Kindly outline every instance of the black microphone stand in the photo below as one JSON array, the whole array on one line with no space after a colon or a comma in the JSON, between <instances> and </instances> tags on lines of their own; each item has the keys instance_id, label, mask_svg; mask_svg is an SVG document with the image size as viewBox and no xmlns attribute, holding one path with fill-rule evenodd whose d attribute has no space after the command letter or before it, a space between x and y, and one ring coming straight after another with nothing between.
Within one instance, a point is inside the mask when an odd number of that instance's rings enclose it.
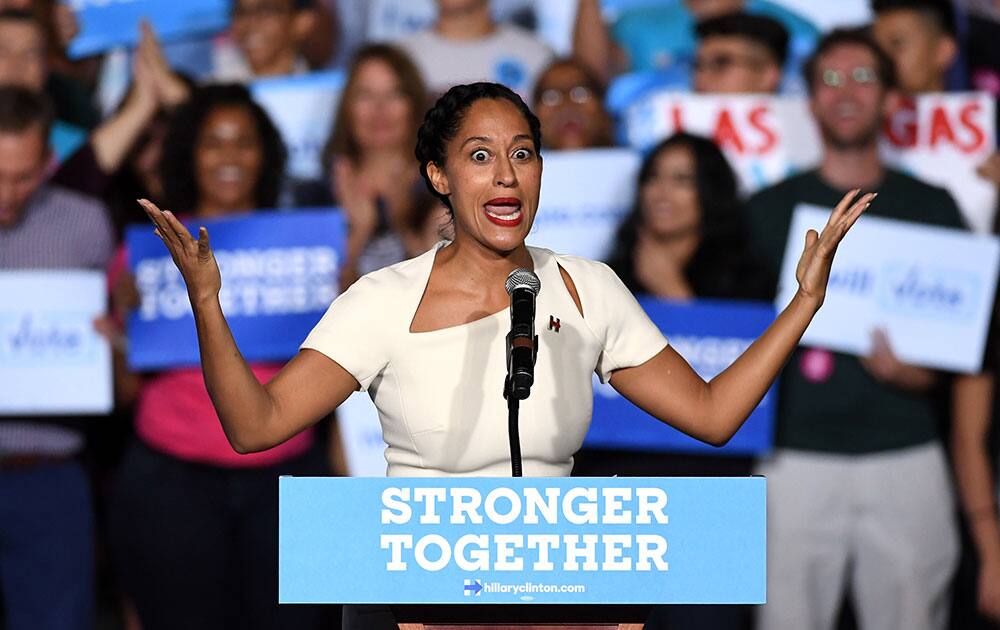
<instances>
[{"instance_id":1,"label":"black microphone stand","mask_svg":"<svg viewBox=\"0 0 1000 630\"><path fill-rule=\"evenodd\" d=\"M519 406L519 400L511 391L511 380L509 374L505 379L504 396L507 401L508 413L508 427L512 473L512 477L522 477L522 464L519 439L519 428L518 424Z\"/></svg>"},{"instance_id":2,"label":"black microphone stand","mask_svg":"<svg viewBox=\"0 0 1000 630\"><path fill-rule=\"evenodd\" d=\"M519 438L519 403L521 399L526 399L530 393L530 381L527 387L522 386L516 387L512 378L513 374L511 356L513 349L512 333L508 333L506 338L508 373L505 379L503 395L507 401L508 413L508 427L512 472L512 477L522 477L522 462ZM533 365L537 356L538 340L537 335L531 340L532 354L531 360Z\"/></svg>"}]
</instances>

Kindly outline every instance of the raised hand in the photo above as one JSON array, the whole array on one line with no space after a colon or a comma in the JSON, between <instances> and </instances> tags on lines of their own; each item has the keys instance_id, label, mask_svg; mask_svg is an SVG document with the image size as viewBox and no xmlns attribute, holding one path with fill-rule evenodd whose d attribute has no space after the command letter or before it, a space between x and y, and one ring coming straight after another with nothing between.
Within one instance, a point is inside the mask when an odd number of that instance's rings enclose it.
<instances>
[{"instance_id":1,"label":"raised hand","mask_svg":"<svg viewBox=\"0 0 1000 630\"><path fill-rule=\"evenodd\" d=\"M167 109L171 109L188 99L190 91L187 85L177 74L173 72L162 51L160 44L152 27L147 21L142 21L140 28L140 39L136 51L136 64L141 60L149 69L158 97L160 104Z\"/></svg>"},{"instance_id":2,"label":"raised hand","mask_svg":"<svg viewBox=\"0 0 1000 630\"><path fill-rule=\"evenodd\" d=\"M814 229L806 233L805 246L796 269L796 278L799 284L799 293L804 297L815 302L815 307L819 308L824 301L831 268L836 250L842 239L878 193L869 193L858 197L861 189L855 189L846 194L831 213L827 224L819 235Z\"/></svg>"},{"instance_id":3,"label":"raised hand","mask_svg":"<svg viewBox=\"0 0 1000 630\"><path fill-rule=\"evenodd\" d=\"M156 226L155 232L167 247L187 286L189 297L193 306L217 297L221 288L221 277L218 265L210 246L208 232L203 226L199 230L199 238L195 240L184 225L169 211L163 211L150 201L143 199L139 203Z\"/></svg>"}]
</instances>

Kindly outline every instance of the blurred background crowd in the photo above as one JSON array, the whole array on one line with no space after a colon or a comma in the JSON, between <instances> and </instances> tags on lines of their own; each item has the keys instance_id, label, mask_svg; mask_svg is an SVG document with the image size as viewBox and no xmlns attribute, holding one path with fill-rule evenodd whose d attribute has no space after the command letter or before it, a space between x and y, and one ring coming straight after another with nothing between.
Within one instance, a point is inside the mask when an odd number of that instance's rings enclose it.
<instances>
[{"instance_id":1,"label":"blurred background crowd","mask_svg":"<svg viewBox=\"0 0 1000 630\"><path fill-rule=\"evenodd\" d=\"M1000 2L993 0L617 0L447 0L395 3L371 0L233 0L226 31L169 42L143 23L135 47L79 58L66 55L79 30L74 2L0 0L0 270L66 268L107 270L110 315L96 323L115 349L115 411L110 417L0 417L0 623L7 630L51 628L333 628L341 623L338 607L277 606L277 475L347 474L335 417L267 452L238 456L225 440L197 367L144 374L128 370L124 321L140 300L123 242L125 226L146 219L134 199L147 198L183 216L211 218L254 210L336 206L349 224L341 288L364 274L423 252L448 235L448 212L423 188L414 157L416 130L432 100L456 83L496 80L519 92L541 119L545 151L582 151L621 145L621 104L648 86L706 94L785 94L805 98L822 139L819 163L748 196L715 138L676 132L643 152L629 211L616 232L606 260L633 292L681 301L697 297L772 300L794 206L802 202L831 206L850 188L877 189L873 214L960 230L969 227L950 193L885 165L877 146L879 132L901 102L922 94L974 90L1000 95ZM906 364L897 357L885 331L874 331L870 356L858 357L811 348L799 349L783 375L773 454L762 459L588 450L579 455L574 475L767 474L769 481L767 606L665 607L654 611L649 628L985 628L1000 625L1000 529L997 506L994 371L1000 348L989 342L981 374L954 375ZM289 175L290 148L251 88L257 81L339 70L345 79L328 137L318 138L318 178ZM1000 186L1000 155L978 164L978 177ZM561 33L541 28L552 11L568 15ZM260 362L253 370L264 381L281 367Z\"/></svg>"}]
</instances>

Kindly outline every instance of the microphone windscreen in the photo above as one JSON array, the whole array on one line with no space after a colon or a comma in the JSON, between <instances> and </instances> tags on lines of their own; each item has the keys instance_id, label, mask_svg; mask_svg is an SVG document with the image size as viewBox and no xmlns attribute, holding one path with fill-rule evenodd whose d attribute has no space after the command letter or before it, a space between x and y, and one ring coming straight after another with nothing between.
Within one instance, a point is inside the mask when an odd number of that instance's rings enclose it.
<instances>
[{"instance_id":1,"label":"microphone windscreen","mask_svg":"<svg viewBox=\"0 0 1000 630\"><path fill-rule=\"evenodd\" d=\"M541 286L540 281L535 273L527 269L521 268L516 268L508 276L505 282L505 287L508 294L512 296L514 289L523 288L529 290L536 296L539 294Z\"/></svg>"}]
</instances>

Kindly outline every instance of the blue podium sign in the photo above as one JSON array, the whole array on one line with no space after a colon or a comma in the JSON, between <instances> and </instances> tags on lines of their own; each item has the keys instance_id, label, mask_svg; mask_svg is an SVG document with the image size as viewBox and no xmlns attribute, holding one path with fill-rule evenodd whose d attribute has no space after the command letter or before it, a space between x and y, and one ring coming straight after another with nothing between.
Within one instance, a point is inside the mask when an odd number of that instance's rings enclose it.
<instances>
[{"instance_id":1,"label":"blue podium sign","mask_svg":"<svg viewBox=\"0 0 1000 630\"><path fill-rule=\"evenodd\" d=\"M279 603L523 604L763 603L765 599L765 478L721 478L279 478Z\"/></svg>"},{"instance_id":2,"label":"blue podium sign","mask_svg":"<svg viewBox=\"0 0 1000 630\"><path fill-rule=\"evenodd\" d=\"M762 302L711 300L704 299L691 302L671 302L641 296L639 302L651 319L664 333L675 350L685 358L702 378L711 379L730 365L775 319L774 306ZM595 394L592 423L585 440L586 447L662 451L709 452L716 454L753 454L769 451L772 446L777 384L773 385L764 398L740 429L724 447L718 448L696 440L655 419L623 398L609 385L603 385L595 380Z\"/></svg>"},{"instance_id":3,"label":"blue podium sign","mask_svg":"<svg viewBox=\"0 0 1000 630\"><path fill-rule=\"evenodd\" d=\"M329 306L338 291L338 273L346 230L342 215L331 208L290 212L260 212L222 219L186 222L193 234L201 224L207 228L223 280L220 301L241 352L248 361L287 360L296 354L299 345ZM126 236L131 266L142 301L128 319L130 367L147 370L196 365L200 362L195 324L185 285L167 250L149 226L129 227Z\"/></svg>"}]
</instances>

